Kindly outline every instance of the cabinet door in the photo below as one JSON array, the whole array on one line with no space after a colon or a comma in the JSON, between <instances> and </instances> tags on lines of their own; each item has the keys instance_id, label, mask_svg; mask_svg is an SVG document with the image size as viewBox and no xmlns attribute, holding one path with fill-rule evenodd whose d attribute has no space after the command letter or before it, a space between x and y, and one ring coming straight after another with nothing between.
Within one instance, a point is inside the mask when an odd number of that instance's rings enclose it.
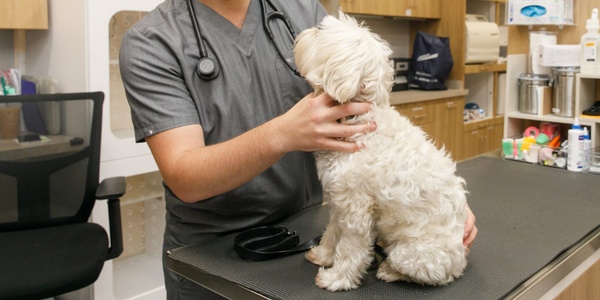
<instances>
[{"instance_id":1,"label":"cabinet door","mask_svg":"<svg viewBox=\"0 0 600 300\"><path fill-rule=\"evenodd\" d=\"M48 29L48 5L47 0L4 0L0 2L0 29Z\"/></svg>"},{"instance_id":2,"label":"cabinet door","mask_svg":"<svg viewBox=\"0 0 600 300\"><path fill-rule=\"evenodd\" d=\"M482 137L484 134L481 130L477 129L475 130L465 131L463 137L463 141L462 154L460 159L465 159L476 156L480 154L480 150L482 146Z\"/></svg>"},{"instance_id":3,"label":"cabinet door","mask_svg":"<svg viewBox=\"0 0 600 300\"><path fill-rule=\"evenodd\" d=\"M345 13L358 14L380 15L385 16L392 16L412 18L428 18L437 19L441 18L440 0L340 0L340 6Z\"/></svg>"},{"instance_id":4,"label":"cabinet door","mask_svg":"<svg viewBox=\"0 0 600 300\"><path fill-rule=\"evenodd\" d=\"M491 119L465 124L464 129L462 150L460 159L464 159L468 158L492 151L501 147L502 134L503 128L503 121L502 117L497 117Z\"/></svg>"},{"instance_id":5,"label":"cabinet door","mask_svg":"<svg viewBox=\"0 0 600 300\"><path fill-rule=\"evenodd\" d=\"M455 160L460 152L461 144L459 139L462 133L462 125L463 121L462 114L462 109L464 106L464 98L452 98L435 103L435 128L433 132L432 137L435 141L438 148L445 147L446 151L450 153Z\"/></svg>"}]
</instances>

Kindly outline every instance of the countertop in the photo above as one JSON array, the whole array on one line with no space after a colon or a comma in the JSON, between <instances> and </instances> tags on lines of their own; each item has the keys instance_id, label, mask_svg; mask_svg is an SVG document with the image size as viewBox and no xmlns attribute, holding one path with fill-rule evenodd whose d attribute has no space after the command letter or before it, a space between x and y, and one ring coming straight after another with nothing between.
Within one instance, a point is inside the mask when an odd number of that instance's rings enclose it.
<instances>
[{"instance_id":1,"label":"countertop","mask_svg":"<svg viewBox=\"0 0 600 300\"><path fill-rule=\"evenodd\" d=\"M358 289L347 292L331 293L316 287L313 280L319 268L309 263L301 254L260 262L244 261L233 250L234 233L209 242L180 248L170 253L167 262L169 268L232 299L369 299L375 296L379 299L529 299L537 299L582 261L586 257L573 261L564 256L585 246L580 242L591 240L593 251L600 249L600 219L600 204L596 187L598 182L598 175L572 172L565 170L481 156L458 163L458 174L465 178L470 206L476 215L479 232L477 239L468 257L469 263L463 276L446 287L428 287L404 282L386 283L376 280L372 269L365 277L363 284ZM317 207L295 215L279 223L300 235L301 242L321 234L327 220L327 209ZM538 277L546 279L544 284L539 283ZM561 271L556 265L566 265Z\"/></svg>"},{"instance_id":2,"label":"countertop","mask_svg":"<svg viewBox=\"0 0 600 300\"><path fill-rule=\"evenodd\" d=\"M427 101L449 98L465 96L470 92L466 89L452 89L437 91L426 91L420 90L411 89L404 91L390 92L390 105L397 105L413 103Z\"/></svg>"}]
</instances>

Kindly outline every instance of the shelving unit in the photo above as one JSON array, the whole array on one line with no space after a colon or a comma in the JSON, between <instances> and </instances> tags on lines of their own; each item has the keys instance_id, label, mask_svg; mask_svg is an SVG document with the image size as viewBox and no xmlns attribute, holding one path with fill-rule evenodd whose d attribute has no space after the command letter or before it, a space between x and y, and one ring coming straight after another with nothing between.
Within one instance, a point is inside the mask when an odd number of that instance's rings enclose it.
<instances>
[{"instance_id":1,"label":"shelving unit","mask_svg":"<svg viewBox=\"0 0 600 300\"><path fill-rule=\"evenodd\" d=\"M487 63L485 64L473 64L465 65L465 69L464 71L465 75L472 74L484 73L489 72L505 72L506 70L506 64L504 63Z\"/></svg>"},{"instance_id":2,"label":"shelving unit","mask_svg":"<svg viewBox=\"0 0 600 300\"><path fill-rule=\"evenodd\" d=\"M506 71L506 63L490 62L479 64L466 64L464 69L465 79L465 87L472 92L467 97L467 102L472 102L478 104L478 106L484 109L486 113L486 119L481 120L487 122L487 119L492 119L498 116L499 89L504 88L499 86L499 76ZM499 26L503 26L504 22L504 13L506 0L494 0L490 1L472 0L467 0L466 7L466 13L471 14L484 15L490 22L494 22Z\"/></svg>"},{"instance_id":3,"label":"shelving unit","mask_svg":"<svg viewBox=\"0 0 600 300\"><path fill-rule=\"evenodd\" d=\"M539 30L540 24L532 27L511 25L507 31L511 40L508 51L507 76L507 96L504 132L503 137L515 137L523 134L523 130L529 126L536 126L543 122L549 122L561 124L565 132L574 122L576 118L561 117L550 114L538 115L520 113L517 108L518 102L517 81L519 74L526 73L527 59L527 53L529 53L529 31L534 30ZM600 118L587 117L579 114L585 109L591 106L596 100L600 99L600 76L591 76L578 74L576 78L575 113L578 117L580 125L590 127L590 137L592 141L592 147L600 146ZM574 6L574 18L577 26L568 26L544 25L548 30L556 31L558 44L579 44L581 36L586 31L585 26L586 21L591 11L597 4L586 1L577 1Z\"/></svg>"},{"instance_id":4,"label":"shelving unit","mask_svg":"<svg viewBox=\"0 0 600 300\"><path fill-rule=\"evenodd\" d=\"M506 63L490 62L478 64L465 64L464 69L464 76L465 88L470 91L465 101L467 103L474 103L484 110L485 114L485 118L478 120L470 120L464 123L463 130L463 149L462 158L466 158L474 156L497 149L500 145L502 134L504 118L498 110L500 90L504 88L499 83L499 76L506 72ZM472 14L483 15L491 22L495 22L499 26L503 26L503 16L505 0L480 1L474 0L466 0L465 13Z\"/></svg>"}]
</instances>

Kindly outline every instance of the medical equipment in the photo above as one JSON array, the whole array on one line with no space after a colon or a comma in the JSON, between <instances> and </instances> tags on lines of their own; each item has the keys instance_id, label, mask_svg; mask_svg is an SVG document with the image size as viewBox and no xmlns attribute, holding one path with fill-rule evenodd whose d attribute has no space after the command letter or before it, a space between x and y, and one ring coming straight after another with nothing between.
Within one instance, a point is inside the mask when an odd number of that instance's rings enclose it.
<instances>
[{"instance_id":1,"label":"medical equipment","mask_svg":"<svg viewBox=\"0 0 600 300\"><path fill-rule=\"evenodd\" d=\"M198 21L196 17L192 2L193 0L187 0L187 5L194 30L196 39L200 53L200 57L196 70L198 76L204 80L211 80L217 77L219 73L219 65L216 59L209 57L205 46ZM263 26L278 54L287 66L295 75L300 76L298 72L293 65L293 59L286 59L281 50L275 41L274 35L268 23L273 19L280 19L285 23L286 27L292 38L292 40L295 39L295 33L288 18L284 15L272 1L268 0L261 0L261 8L263 16ZM267 14L266 7L267 3L273 11L268 13Z\"/></svg>"},{"instance_id":2,"label":"medical equipment","mask_svg":"<svg viewBox=\"0 0 600 300\"><path fill-rule=\"evenodd\" d=\"M485 16L481 15L467 14L465 18L466 32L465 63L469 64L472 63L497 62L499 58L500 50L500 34L498 25L494 22L489 22Z\"/></svg>"}]
</instances>

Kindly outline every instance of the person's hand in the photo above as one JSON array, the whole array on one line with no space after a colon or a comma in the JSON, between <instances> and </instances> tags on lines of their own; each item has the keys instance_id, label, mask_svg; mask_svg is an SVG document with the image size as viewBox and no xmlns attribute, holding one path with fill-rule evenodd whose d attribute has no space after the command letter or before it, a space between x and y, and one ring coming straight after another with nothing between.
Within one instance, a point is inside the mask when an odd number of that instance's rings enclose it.
<instances>
[{"instance_id":1,"label":"person's hand","mask_svg":"<svg viewBox=\"0 0 600 300\"><path fill-rule=\"evenodd\" d=\"M348 152L358 151L361 147L356 143L347 141L343 138L350 137L358 133L366 133L376 130L376 124L372 122L365 124L346 125L338 123L337 120L353 115L366 113L370 108L370 103L351 103L335 106L332 98L324 93L318 96L311 93L301 100L287 112L274 120L276 134L272 137L274 142L278 143L278 147L286 152L295 151L311 151L328 150Z\"/></svg>"},{"instance_id":2,"label":"person's hand","mask_svg":"<svg viewBox=\"0 0 600 300\"><path fill-rule=\"evenodd\" d=\"M476 218L475 216L468 205L466 205L467 214L467 218L466 220L464 236L463 240L463 244L467 250L467 252L470 250L478 232L478 230L476 226L475 227Z\"/></svg>"}]
</instances>

